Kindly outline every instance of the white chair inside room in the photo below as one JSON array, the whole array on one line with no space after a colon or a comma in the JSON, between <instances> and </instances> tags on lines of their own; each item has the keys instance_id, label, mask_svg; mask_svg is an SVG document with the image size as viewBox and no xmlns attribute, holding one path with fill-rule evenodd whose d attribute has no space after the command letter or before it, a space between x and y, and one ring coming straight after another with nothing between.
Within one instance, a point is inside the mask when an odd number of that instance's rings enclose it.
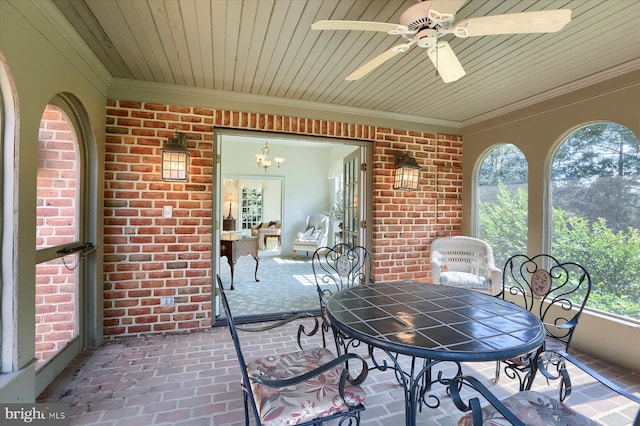
<instances>
[{"instance_id":1,"label":"white chair inside room","mask_svg":"<svg viewBox=\"0 0 640 426\"><path fill-rule=\"evenodd\" d=\"M303 251L308 256L313 253L319 248L327 245L327 241L329 229L329 217L321 214L317 214L315 215L307 216L305 222L306 224L304 232L298 232L297 237L293 243L293 258L296 259L297 251Z\"/></svg>"}]
</instances>

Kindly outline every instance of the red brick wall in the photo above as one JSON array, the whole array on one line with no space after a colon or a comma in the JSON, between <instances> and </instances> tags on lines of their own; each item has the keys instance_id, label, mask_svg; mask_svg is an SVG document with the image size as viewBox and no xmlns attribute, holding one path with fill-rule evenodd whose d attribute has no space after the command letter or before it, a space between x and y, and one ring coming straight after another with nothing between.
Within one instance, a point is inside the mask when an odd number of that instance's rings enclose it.
<instances>
[{"instance_id":1,"label":"red brick wall","mask_svg":"<svg viewBox=\"0 0 640 426\"><path fill-rule=\"evenodd\" d=\"M378 127L309 119L181 106L110 100L107 107L105 174L104 309L104 332L107 336L188 330L208 327L211 323L211 290L212 192L215 186L212 181L212 144L214 127L266 131L372 141L374 148L373 230L374 278L378 280L412 279L426 282L430 279L429 243L436 235L459 234L461 227L461 171L462 143L460 137L419 133ZM160 178L160 148L176 128L187 135L191 157L190 183L163 183ZM394 191L392 187L394 153L398 150L410 150L423 169L418 192ZM161 212L164 205L174 206L174 219L164 219ZM176 305L160 306L161 296L174 296Z\"/></svg>"},{"instance_id":2,"label":"red brick wall","mask_svg":"<svg viewBox=\"0 0 640 426\"><path fill-rule=\"evenodd\" d=\"M422 282L430 282L430 243L436 236L459 235L462 223L462 165L462 141L460 137L448 135L423 133L384 128L377 128L375 134L373 200L373 241L375 256L374 277L376 281L412 280ZM410 152L421 167L419 186L417 192L393 190L393 164L396 151Z\"/></svg>"}]
</instances>

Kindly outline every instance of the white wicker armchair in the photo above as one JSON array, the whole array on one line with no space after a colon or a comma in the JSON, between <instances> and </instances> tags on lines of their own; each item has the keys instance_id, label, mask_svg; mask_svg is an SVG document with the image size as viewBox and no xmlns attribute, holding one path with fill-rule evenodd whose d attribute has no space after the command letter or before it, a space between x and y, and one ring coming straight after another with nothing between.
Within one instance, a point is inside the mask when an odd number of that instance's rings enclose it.
<instances>
[{"instance_id":1,"label":"white wicker armchair","mask_svg":"<svg viewBox=\"0 0 640 426\"><path fill-rule=\"evenodd\" d=\"M495 267L492 248L485 242L479 239L461 236L436 238L431 245L431 263L433 283L451 286L464 287L492 295L498 294L502 287L502 270Z\"/></svg>"}]
</instances>

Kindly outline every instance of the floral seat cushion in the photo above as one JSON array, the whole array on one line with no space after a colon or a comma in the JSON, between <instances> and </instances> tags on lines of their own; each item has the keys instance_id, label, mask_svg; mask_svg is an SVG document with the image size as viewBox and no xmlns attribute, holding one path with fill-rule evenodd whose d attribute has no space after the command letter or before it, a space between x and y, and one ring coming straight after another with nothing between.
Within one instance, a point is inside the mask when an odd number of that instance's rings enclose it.
<instances>
[{"instance_id":1,"label":"floral seat cushion","mask_svg":"<svg viewBox=\"0 0 640 426\"><path fill-rule=\"evenodd\" d=\"M259 383L252 382L251 387L258 406L259 415L264 425L294 425L312 420L316 418L348 410L347 406L339 394L338 387L343 368L337 367L297 385L281 388L275 388L267 387ZM326 363L335 358L330 350L323 348L316 349L278 355L274 355L254 360L246 365L250 376L258 377L263 376L270 379L284 379L299 375L312 370ZM365 393L360 386L355 386L347 384L345 388L345 398L350 405L358 405L364 402Z\"/></svg>"},{"instance_id":2,"label":"floral seat cushion","mask_svg":"<svg viewBox=\"0 0 640 426\"><path fill-rule=\"evenodd\" d=\"M556 399L541 393L533 391L523 391L502 400L503 404L508 408L521 420L528 426L547 426L551 425L576 426L585 426L600 425L600 423L591 420L561 403ZM492 406L487 406L482 409L483 421L483 426L502 426L511 424ZM458 426L472 426L473 422L471 412L459 420Z\"/></svg>"},{"instance_id":3,"label":"floral seat cushion","mask_svg":"<svg viewBox=\"0 0 640 426\"><path fill-rule=\"evenodd\" d=\"M475 289L491 289L491 281L484 277L472 273L451 271L447 271L440 274L440 284L448 286Z\"/></svg>"}]
</instances>

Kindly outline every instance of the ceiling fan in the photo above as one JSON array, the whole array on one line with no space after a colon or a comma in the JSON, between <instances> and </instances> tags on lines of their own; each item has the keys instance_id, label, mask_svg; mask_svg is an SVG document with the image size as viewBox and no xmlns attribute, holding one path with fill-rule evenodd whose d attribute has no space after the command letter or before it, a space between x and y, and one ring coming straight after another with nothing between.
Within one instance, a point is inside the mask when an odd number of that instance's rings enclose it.
<instances>
[{"instance_id":1,"label":"ceiling fan","mask_svg":"<svg viewBox=\"0 0 640 426\"><path fill-rule=\"evenodd\" d=\"M377 22L334 20L322 20L316 22L310 27L315 30L348 30L377 31L404 37L408 42L394 46L366 63L345 78L349 81L358 80L398 54L405 52L414 45L424 49L445 83L456 81L465 75L465 71L448 42L439 38L449 34L462 38L490 35L505 34L558 32L571 20L571 9L566 9L526 12L470 18L455 21L455 14L467 0L419 0L419 2L405 10L400 17L400 24Z\"/></svg>"}]
</instances>

